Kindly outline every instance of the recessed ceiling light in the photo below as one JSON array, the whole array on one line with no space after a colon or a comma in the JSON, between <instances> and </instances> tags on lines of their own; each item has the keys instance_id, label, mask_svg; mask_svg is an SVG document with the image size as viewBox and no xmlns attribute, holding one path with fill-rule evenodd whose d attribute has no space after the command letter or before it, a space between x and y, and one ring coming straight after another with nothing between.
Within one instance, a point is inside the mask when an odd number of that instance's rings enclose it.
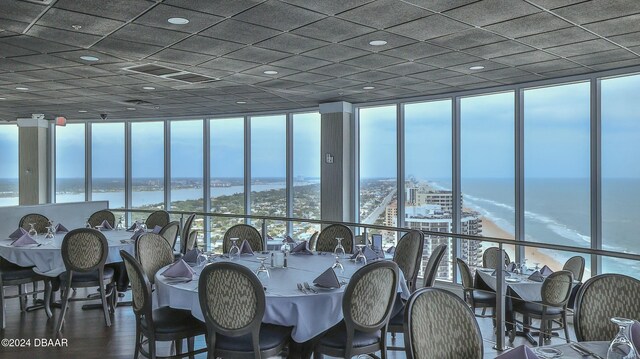
<instances>
[{"instance_id":1,"label":"recessed ceiling light","mask_svg":"<svg viewBox=\"0 0 640 359\"><path fill-rule=\"evenodd\" d=\"M481 70L485 68L484 66L478 65L477 66L473 66L469 67L469 70Z\"/></svg>"},{"instance_id":2,"label":"recessed ceiling light","mask_svg":"<svg viewBox=\"0 0 640 359\"><path fill-rule=\"evenodd\" d=\"M236 104L246 104L246 101L236 101Z\"/></svg>"},{"instance_id":3,"label":"recessed ceiling light","mask_svg":"<svg viewBox=\"0 0 640 359\"><path fill-rule=\"evenodd\" d=\"M87 110L78 110L79 113L87 113Z\"/></svg>"},{"instance_id":4,"label":"recessed ceiling light","mask_svg":"<svg viewBox=\"0 0 640 359\"><path fill-rule=\"evenodd\" d=\"M371 90L376 88L373 86L366 86L362 88L364 89L362 90Z\"/></svg>"},{"instance_id":5,"label":"recessed ceiling light","mask_svg":"<svg viewBox=\"0 0 640 359\"><path fill-rule=\"evenodd\" d=\"M145 90L155 90L155 87L149 86L148 86L141 87Z\"/></svg>"},{"instance_id":6,"label":"recessed ceiling light","mask_svg":"<svg viewBox=\"0 0 640 359\"><path fill-rule=\"evenodd\" d=\"M28 91L30 89L27 87L16 87L16 90L24 91Z\"/></svg>"},{"instance_id":7,"label":"recessed ceiling light","mask_svg":"<svg viewBox=\"0 0 640 359\"><path fill-rule=\"evenodd\" d=\"M81 29L83 27L80 25L73 25L71 26L75 31L76 29L76 31Z\"/></svg>"},{"instance_id":8,"label":"recessed ceiling light","mask_svg":"<svg viewBox=\"0 0 640 359\"><path fill-rule=\"evenodd\" d=\"M0 97L0 100L6 100L6 98L4 97Z\"/></svg>"},{"instance_id":9,"label":"recessed ceiling light","mask_svg":"<svg viewBox=\"0 0 640 359\"><path fill-rule=\"evenodd\" d=\"M160 106L154 106L154 109L158 110L159 108L160 110Z\"/></svg>"},{"instance_id":10,"label":"recessed ceiling light","mask_svg":"<svg viewBox=\"0 0 640 359\"><path fill-rule=\"evenodd\" d=\"M189 22L189 20L185 18L175 17L173 17L166 20L170 23L176 25L181 25L188 24Z\"/></svg>"},{"instance_id":11,"label":"recessed ceiling light","mask_svg":"<svg viewBox=\"0 0 640 359\"><path fill-rule=\"evenodd\" d=\"M374 46L383 46L387 44L387 41L383 40L373 40L369 42L369 45Z\"/></svg>"},{"instance_id":12,"label":"recessed ceiling light","mask_svg":"<svg viewBox=\"0 0 640 359\"><path fill-rule=\"evenodd\" d=\"M85 55L86 56L82 56L79 58L85 61L94 62L99 61L99 59L98 57Z\"/></svg>"},{"instance_id":13,"label":"recessed ceiling light","mask_svg":"<svg viewBox=\"0 0 640 359\"><path fill-rule=\"evenodd\" d=\"M274 75L278 74L278 71L272 70L267 70L262 73L269 75Z\"/></svg>"},{"instance_id":14,"label":"recessed ceiling light","mask_svg":"<svg viewBox=\"0 0 640 359\"><path fill-rule=\"evenodd\" d=\"M136 109L132 107L129 107L125 109L132 111L136 110Z\"/></svg>"}]
</instances>

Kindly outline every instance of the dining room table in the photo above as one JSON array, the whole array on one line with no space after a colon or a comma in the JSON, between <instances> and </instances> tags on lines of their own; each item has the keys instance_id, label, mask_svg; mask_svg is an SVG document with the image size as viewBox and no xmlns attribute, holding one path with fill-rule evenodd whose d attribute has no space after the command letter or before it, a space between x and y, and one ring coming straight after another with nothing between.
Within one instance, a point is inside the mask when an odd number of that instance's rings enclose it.
<instances>
[{"instance_id":1,"label":"dining room table","mask_svg":"<svg viewBox=\"0 0 640 359\"><path fill-rule=\"evenodd\" d=\"M537 347L528 347L521 345L503 353L496 358L499 359L521 359L525 358L532 359L553 359L557 358L568 359L605 359L610 345L610 341L586 341L584 342L576 342Z\"/></svg>"},{"instance_id":2,"label":"dining room table","mask_svg":"<svg viewBox=\"0 0 640 359\"><path fill-rule=\"evenodd\" d=\"M292 327L292 339L298 343L307 342L337 324L343 319L342 302L346 285L355 272L363 266L348 258L339 259L344 270L335 269L341 285L335 288L323 288L313 284L314 279L331 267L337 261L332 253L318 253L312 255L298 254L290 254L287 259L288 267L282 268L269 266L269 279L262 282L265 288L266 305L263 323ZM178 280L163 276L164 269L160 269L155 276L155 291L158 306L168 306L173 308L190 310L193 316L204 321L198 294L198 279L204 265L193 267L195 273L192 280ZM256 272L260 265L259 256L269 256L269 251L233 259L223 255L216 255L210 262L234 261ZM407 299L411 293L400 271L400 276L397 290L400 298ZM305 283L309 285L310 290L305 288Z\"/></svg>"}]
</instances>

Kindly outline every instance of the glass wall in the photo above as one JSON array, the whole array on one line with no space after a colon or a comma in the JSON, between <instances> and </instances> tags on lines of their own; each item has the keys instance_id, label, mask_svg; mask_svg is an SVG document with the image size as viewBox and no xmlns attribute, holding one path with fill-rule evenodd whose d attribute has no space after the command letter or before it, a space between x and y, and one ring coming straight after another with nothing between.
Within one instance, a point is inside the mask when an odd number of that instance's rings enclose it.
<instances>
[{"instance_id":1,"label":"glass wall","mask_svg":"<svg viewBox=\"0 0 640 359\"><path fill-rule=\"evenodd\" d=\"M203 120L191 120L189 121L170 121L171 157L171 209L178 211L200 212L204 210L203 179Z\"/></svg>"},{"instance_id":2,"label":"glass wall","mask_svg":"<svg viewBox=\"0 0 640 359\"><path fill-rule=\"evenodd\" d=\"M75 123L64 126L56 126L56 138L55 155L56 167L55 171L56 175L55 202L59 203L68 202L81 202L85 200L85 123Z\"/></svg>"},{"instance_id":3,"label":"glass wall","mask_svg":"<svg viewBox=\"0 0 640 359\"><path fill-rule=\"evenodd\" d=\"M11 125L0 125L0 206L11 206L19 204L19 190L18 175L19 167L18 144L18 127L15 124Z\"/></svg>"},{"instance_id":4,"label":"glass wall","mask_svg":"<svg viewBox=\"0 0 640 359\"><path fill-rule=\"evenodd\" d=\"M408 228L447 233L451 233L452 213L453 209L452 174L452 100L447 100L407 104L404 107L404 155L405 161L404 198L404 226ZM447 237L433 236L426 236L425 241L423 259L428 259L433 249L440 244L445 244L449 247L442 259L437 278L451 280L454 260L451 240Z\"/></svg>"},{"instance_id":5,"label":"glass wall","mask_svg":"<svg viewBox=\"0 0 640 359\"><path fill-rule=\"evenodd\" d=\"M164 122L135 122L131 124L131 150L132 184L132 208L159 209L164 209L165 205L164 192L164 152L165 148L164 143Z\"/></svg>"},{"instance_id":6,"label":"glass wall","mask_svg":"<svg viewBox=\"0 0 640 359\"><path fill-rule=\"evenodd\" d=\"M125 127L123 122L115 122L113 123L95 123L91 124L91 158L92 200L105 200L109 201L109 209L126 208L125 197Z\"/></svg>"},{"instance_id":7,"label":"glass wall","mask_svg":"<svg viewBox=\"0 0 640 359\"><path fill-rule=\"evenodd\" d=\"M397 226L397 108L395 104L390 106L359 108L359 150L360 160L359 165L360 181L359 186L360 194L360 223ZM368 234L380 233L383 237L383 249L396 245L397 232L371 230Z\"/></svg>"},{"instance_id":8,"label":"glass wall","mask_svg":"<svg viewBox=\"0 0 640 359\"><path fill-rule=\"evenodd\" d=\"M293 217L320 219L320 195L321 139L320 134L321 120L320 113L293 114L293 207ZM306 240L316 231L320 231L320 226L315 224L293 223L293 238Z\"/></svg>"}]
</instances>

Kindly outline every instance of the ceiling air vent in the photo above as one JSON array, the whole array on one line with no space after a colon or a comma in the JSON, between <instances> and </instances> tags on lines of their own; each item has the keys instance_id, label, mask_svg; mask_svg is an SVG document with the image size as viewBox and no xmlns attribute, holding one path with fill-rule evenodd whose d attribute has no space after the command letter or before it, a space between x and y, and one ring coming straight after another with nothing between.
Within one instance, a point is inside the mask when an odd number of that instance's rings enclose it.
<instances>
[{"instance_id":1,"label":"ceiling air vent","mask_svg":"<svg viewBox=\"0 0 640 359\"><path fill-rule=\"evenodd\" d=\"M124 68L124 70L160 77L166 79L170 79L193 84L218 80L217 79L181 70L173 69L168 67L151 64L144 64L146 65L141 65Z\"/></svg>"},{"instance_id":2,"label":"ceiling air vent","mask_svg":"<svg viewBox=\"0 0 640 359\"><path fill-rule=\"evenodd\" d=\"M152 105L150 102L138 99L131 99L133 100L129 100L123 101L127 104L136 105Z\"/></svg>"}]
</instances>

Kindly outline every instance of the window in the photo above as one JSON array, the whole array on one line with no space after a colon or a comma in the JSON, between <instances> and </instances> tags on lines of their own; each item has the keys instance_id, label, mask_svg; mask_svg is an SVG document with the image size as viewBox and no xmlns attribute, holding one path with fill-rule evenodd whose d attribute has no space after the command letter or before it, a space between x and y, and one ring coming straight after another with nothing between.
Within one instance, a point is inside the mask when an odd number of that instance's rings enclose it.
<instances>
[{"instance_id":1,"label":"window","mask_svg":"<svg viewBox=\"0 0 640 359\"><path fill-rule=\"evenodd\" d=\"M408 104L404 106L405 119L404 123L405 155L404 203L405 207L404 227L414 229L447 233L451 232L452 213L453 209L452 174L452 107L451 100ZM438 273L438 279L452 279L453 259L450 255L452 247L450 237L426 236L423 258L429 258L433 249L441 243L448 244L448 250L443 258Z\"/></svg>"},{"instance_id":2,"label":"window","mask_svg":"<svg viewBox=\"0 0 640 359\"><path fill-rule=\"evenodd\" d=\"M11 206L19 204L19 194L18 171L19 166L18 147L18 127L15 125L0 125L0 206Z\"/></svg>"},{"instance_id":3,"label":"window","mask_svg":"<svg viewBox=\"0 0 640 359\"><path fill-rule=\"evenodd\" d=\"M396 105L391 106L359 108L359 154L360 160L359 164L360 180L360 223L397 226L397 110ZM371 230L368 234L380 233L383 237L383 247L395 246L397 232Z\"/></svg>"},{"instance_id":4,"label":"window","mask_svg":"<svg viewBox=\"0 0 640 359\"><path fill-rule=\"evenodd\" d=\"M320 177L321 157L320 140L321 118L319 113L293 114L293 217L300 218L320 219ZM316 231L320 230L320 225L296 222L293 225L293 238L300 239L308 239Z\"/></svg>"},{"instance_id":5,"label":"window","mask_svg":"<svg viewBox=\"0 0 640 359\"><path fill-rule=\"evenodd\" d=\"M244 118L233 118L229 119L216 119L210 120L210 201L211 211L216 213L239 214L245 214L244 171ZM212 247L220 251L222 247L222 239L226 230L236 224L243 223L244 219L226 218L211 218L211 239Z\"/></svg>"},{"instance_id":6,"label":"window","mask_svg":"<svg viewBox=\"0 0 640 359\"><path fill-rule=\"evenodd\" d=\"M164 193L164 122L135 122L131 124L131 155L132 177L132 208L159 209L164 209Z\"/></svg>"},{"instance_id":7,"label":"window","mask_svg":"<svg viewBox=\"0 0 640 359\"><path fill-rule=\"evenodd\" d=\"M85 123L77 123L64 126L56 126L55 139L56 184L55 199L56 203L71 202L81 202L85 201Z\"/></svg>"},{"instance_id":8,"label":"window","mask_svg":"<svg viewBox=\"0 0 640 359\"><path fill-rule=\"evenodd\" d=\"M251 118L251 206L250 213L256 215L262 215L286 217L286 140L286 115L275 115L273 116L257 116ZM286 223L280 222L267 222L267 233L272 236L282 236L286 234ZM260 227L260 223L254 222L255 227Z\"/></svg>"},{"instance_id":9,"label":"window","mask_svg":"<svg viewBox=\"0 0 640 359\"><path fill-rule=\"evenodd\" d=\"M513 239L515 218L514 175L514 92L506 92L487 95L462 98L460 111L461 171L462 210L460 232L464 234ZM462 257L472 268L482 266L482 252L492 244L462 240L460 249ZM513 248L505 248L511 257L514 258Z\"/></svg>"},{"instance_id":10,"label":"window","mask_svg":"<svg viewBox=\"0 0 640 359\"><path fill-rule=\"evenodd\" d=\"M124 123L93 123L91 126L91 144L92 148L91 152L92 200L104 200L109 201L109 209L126 208L125 201L125 142Z\"/></svg>"},{"instance_id":11,"label":"window","mask_svg":"<svg viewBox=\"0 0 640 359\"><path fill-rule=\"evenodd\" d=\"M171 209L178 211L187 211L191 212L204 210L203 191L203 120L195 120L191 121L171 121Z\"/></svg>"}]
</instances>

